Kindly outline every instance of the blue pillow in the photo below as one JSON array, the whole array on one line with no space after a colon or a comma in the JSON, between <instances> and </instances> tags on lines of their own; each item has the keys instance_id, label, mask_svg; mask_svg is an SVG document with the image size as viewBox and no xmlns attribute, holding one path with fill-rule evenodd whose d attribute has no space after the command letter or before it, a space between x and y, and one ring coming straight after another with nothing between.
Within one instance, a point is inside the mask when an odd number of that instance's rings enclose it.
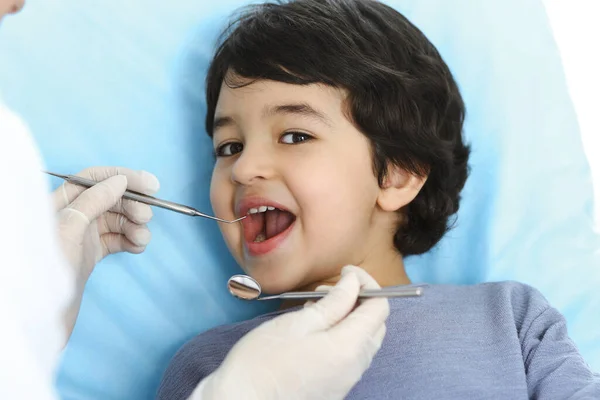
<instances>
[{"instance_id":1,"label":"blue pillow","mask_svg":"<svg viewBox=\"0 0 600 400\"><path fill-rule=\"evenodd\" d=\"M440 283L473 283L513 278L536 286L567 316L572 336L593 368L600 369L600 333L597 325L600 243L592 228L592 192L590 174L556 48L542 4L535 0L470 2L399 0L390 2L421 28L436 45L455 74L469 109L465 132L473 147L472 170L455 227L429 254L406 259L412 280ZM152 171L163 184L159 196L210 212L208 189L212 164L211 145L204 131L204 78L216 38L231 11L248 1L220 1L218 6L199 1L159 2L104 0L57 3L30 0L22 15L7 19L0 31L0 91L7 103L29 122L50 170L69 174L91 165L119 165ZM94 273L85 293L81 313L58 375L58 388L63 399L152 399L169 359L186 340L213 326L245 319L273 308L272 304L250 304L230 298L225 288L227 277L240 271L228 253L215 223L155 209L152 243L142 256L120 255L105 259Z\"/></svg>"}]
</instances>

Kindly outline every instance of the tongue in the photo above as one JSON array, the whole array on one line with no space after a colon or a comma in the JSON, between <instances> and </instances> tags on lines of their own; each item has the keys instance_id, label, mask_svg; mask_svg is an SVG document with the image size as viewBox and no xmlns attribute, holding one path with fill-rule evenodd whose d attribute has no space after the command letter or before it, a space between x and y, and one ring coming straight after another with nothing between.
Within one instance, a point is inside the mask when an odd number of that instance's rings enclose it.
<instances>
[{"instance_id":1,"label":"tongue","mask_svg":"<svg viewBox=\"0 0 600 400\"><path fill-rule=\"evenodd\" d=\"M286 211L279 210L275 210L267 211L265 214L265 231L266 239L269 239L279 234L287 229L291 225L294 220L294 215Z\"/></svg>"},{"instance_id":2,"label":"tongue","mask_svg":"<svg viewBox=\"0 0 600 400\"><path fill-rule=\"evenodd\" d=\"M264 230L265 222L265 213L256 213L254 214L250 214L247 220L243 221L244 231L245 236L247 241L256 241L257 237L262 234ZM263 239L258 241L265 241Z\"/></svg>"}]
</instances>

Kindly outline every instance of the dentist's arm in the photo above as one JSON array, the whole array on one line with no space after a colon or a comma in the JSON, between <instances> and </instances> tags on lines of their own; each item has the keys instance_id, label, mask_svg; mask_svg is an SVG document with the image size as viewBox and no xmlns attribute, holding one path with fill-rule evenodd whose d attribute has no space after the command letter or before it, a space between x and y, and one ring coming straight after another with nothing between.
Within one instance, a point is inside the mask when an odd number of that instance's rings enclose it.
<instances>
[{"instance_id":1,"label":"dentist's arm","mask_svg":"<svg viewBox=\"0 0 600 400\"><path fill-rule=\"evenodd\" d=\"M4 171L0 201L2 213L2 232L0 236L0 319L3 325L0 331L0 399L57 399L54 388L55 368L59 360L60 351L71 331L78 311L82 292L88 277L97 262L108 254L121 251L142 252L149 239L149 233L144 225L152 216L151 211L142 204L119 201L126 186L147 193L153 193L159 186L155 177L147 173L115 168L93 168L80 175L104 182L89 189L64 184L51 195L48 190L48 177L41 172L44 168L38 149L26 125L0 103L0 170ZM69 316L66 332L63 316L68 308ZM56 234L56 215L59 223L59 238ZM57 209L51 206L52 195Z\"/></svg>"},{"instance_id":2,"label":"dentist's arm","mask_svg":"<svg viewBox=\"0 0 600 400\"><path fill-rule=\"evenodd\" d=\"M242 399L253 400L273 400L343 399L366 371L382 343L386 331L385 322L389 314L389 304L386 298L370 299L364 301L354 310L361 287L369 290L380 287L363 269L347 265L342 272L342 278L323 299L301 310L282 315L261 325L249 333L233 347L220 367L200 383L188 400Z\"/></svg>"},{"instance_id":3,"label":"dentist's arm","mask_svg":"<svg viewBox=\"0 0 600 400\"><path fill-rule=\"evenodd\" d=\"M54 211L51 206L47 178L39 171L43 168L41 157L25 124L0 103L0 170L4 171L0 196L1 223L0 242L0 320L2 324L0 337L0 399L22 399L57 400L53 386L56 366L64 340L64 327L62 316L72 294L72 276L59 249L55 232Z\"/></svg>"}]
</instances>

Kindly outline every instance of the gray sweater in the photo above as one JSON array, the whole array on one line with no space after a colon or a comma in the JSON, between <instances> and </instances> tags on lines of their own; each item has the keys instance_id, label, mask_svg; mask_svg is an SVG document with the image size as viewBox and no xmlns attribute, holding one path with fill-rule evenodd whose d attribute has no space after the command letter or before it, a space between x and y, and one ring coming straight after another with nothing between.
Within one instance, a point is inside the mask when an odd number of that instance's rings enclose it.
<instances>
[{"instance_id":1,"label":"gray sweater","mask_svg":"<svg viewBox=\"0 0 600 400\"><path fill-rule=\"evenodd\" d=\"M546 299L536 290L526 285L512 282L478 284L473 286L426 285L424 294L421 298L390 299L391 312L383 345L370 367L348 395L349 399L600 399L600 376L592 372L569 337L564 317L547 303ZM183 346L171 361L158 391L158 399L171 400L186 399L201 380L218 368L230 349L242 336L261 323L281 313L276 312L236 324L218 327L196 337Z\"/></svg>"}]
</instances>

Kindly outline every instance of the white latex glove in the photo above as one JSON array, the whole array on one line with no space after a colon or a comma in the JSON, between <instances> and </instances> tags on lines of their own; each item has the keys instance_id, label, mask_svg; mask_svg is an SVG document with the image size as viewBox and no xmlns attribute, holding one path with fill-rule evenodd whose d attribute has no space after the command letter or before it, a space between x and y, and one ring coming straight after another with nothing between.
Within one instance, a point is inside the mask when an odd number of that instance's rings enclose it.
<instances>
[{"instance_id":1,"label":"white latex glove","mask_svg":"<svg viewBox=\"0 0 600 400\"><path fill-rule=\"evenodd\" d=\"M109 254L121 252L142 253L152 237L146 225L151 219L153 214L149 205L121 198L126 189L152 195L159 189L158 179L153 175L145 171L136 171L119 167L93 167L76 174L80 176L100 182L91 188L87 188L66 182L53 192L53 197L57 212L59 236L62 249L69 263L74 269L76 280L76 298L67 316L67 328L71 330L79 310L79 305L85 285L96 264Z\"/></svg>"},{"instance_id":2,"label":"white latex glove","mask_svg":"<svg viewBox=\"0 0 600 400\"><path fill-rule=\"evenodd\" d=\"M218 369L202 381L193 393L189 400L238 399L256 400L293 399L343 399L360 379L381 346L386 331L385 322L389 314L389 304L386 298L375 298L364 301L355 309L358 293L361 288L370 289L380 288L376 281L362 269L348 265L342 271L342 278L323 299L300 310L279 316L261 325L246 335L234 346Z\"/></svg>"}]
</instances>

